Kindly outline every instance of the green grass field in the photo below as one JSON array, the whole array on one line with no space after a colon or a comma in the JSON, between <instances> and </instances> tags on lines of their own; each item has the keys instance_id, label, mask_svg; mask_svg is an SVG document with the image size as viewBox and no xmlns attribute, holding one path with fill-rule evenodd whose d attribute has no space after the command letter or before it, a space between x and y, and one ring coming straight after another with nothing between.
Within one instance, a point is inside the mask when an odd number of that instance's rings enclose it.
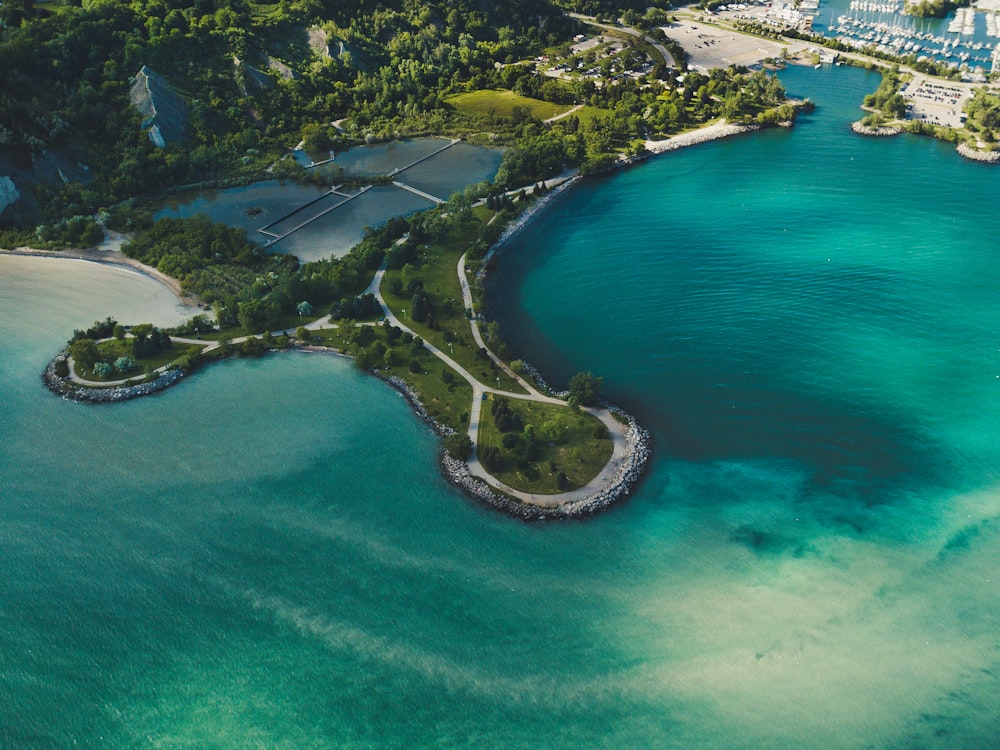
<instances>
[{"instance_id":1,"label":"green grass field","mask_svg":"<svg viewBox=\"0 0 1000 750\"><path fill-rule=\"evenodd\" d=\"M508 90L480 90L447 97L446 102L459 110L476 114L490 114L500 117L512 117L514 107L525 107L535 119L544 120L560 114L571 108L567 105L562 105L522 96Z\"/></svg>"},{"instance_id":2,"label":"green grass field","mask_svg":"<svg viewBox=\"0 0 1000 750\"><path fill-rule=\"evenodd\" d=\"M612 117L612 112L609 110L589 105L587 105L575 112L572 116L577 118L581 124L597 119L608 119Z\"/></svg>"},{"instance_id":3,"label":"green grass field","mask_svg":"<svg viewBox=\"0 0 1000 750\"><path fill-rule=\"evenodd\" d=\"M525 433L509 433L518 435L518 443L513 449L503 448L503 436L498 430L491 412L491 407L496 396L491 395L484 404L480 423L478 449L481 459L485 450L494 447L498 448L502 457L501 467L491 473L514 489L539 494L554 494L562 491L556 483L560 472L565 473L568 479L567 489L575 489L596 477L612 456L613 444L609 438L598 439L595 435L605 425L587 412L574 412L567 407L510 398L508 403L512 411L520 415L524 425L531 425L535 433L536 457L529 461L525 459ZM537 478L532 479L533 469L537 470Z\"/></svg>"},{"instance_id":4,"label":"green grass field","mask_svg":"<svg viewBox=\"0 0 1000 750\"><path fill-rule=\"evenodd\" d=\"M472 336L470 323L465 316L462 292L457 271L457 261L478 233L478 220L467 227L463 236L451 237L443 244L430 243L422 249L421 265L412 272L412 277L421 279L433 305L433 313L438 330L432 330L426 323L413 321L409 313L412 312L411 296L404 291L398 295L391 292L393 279L403 281L401 271L387 271L382 283L381 292L388 306L397 317L424 339L446 353L483 383L516 393L525 393L524 389L490 360L480 354Z\"/></svg>"}]
</instances>

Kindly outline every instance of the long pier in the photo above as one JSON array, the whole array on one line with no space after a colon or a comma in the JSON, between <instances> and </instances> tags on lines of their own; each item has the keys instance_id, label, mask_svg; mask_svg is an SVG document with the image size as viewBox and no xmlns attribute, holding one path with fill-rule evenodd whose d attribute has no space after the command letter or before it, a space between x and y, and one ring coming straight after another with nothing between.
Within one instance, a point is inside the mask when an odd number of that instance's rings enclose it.
<instances>
[{"instance_id":1,"label":"long pier","mask_svg":"<svg viewBox=\"0 0 1000 750\"><path fill-rule=\"evenodd\" d=\"M262 229L257 230L274 238L266 243L265 247L268 247L276 243L342 206L367 192L373 186L366 186L357 193L348 197L347 199L324 210L305 221L295 226L283 234L277 235L267 232ZM288 214L285 218L316 202L317 199ZM335 194L342 195L331 190L323 195ZM271 226L278 222L273 222L267 226Z\"/></svg>"},{"instance_id":2,"label":"long pier","mask_svg":"<svg viewBox=\"0 0 1000 750\"><path fill-rule=\"evenodd\" d=\"M392 185L407 191L440 205L446 202L446 201L407 184L397 181L393 181Z\"/></svg>"},{"instance_id":3,"label":"long pier","mask_svg":"<svg viewBox=\"0 0 1000 750\"><path fill-rule=\"evenodd\" d=\"M327 164L331 162L335 161L335 157L331 157L322 161L318 162L313 162L308 165L304 165L303 169L310 169Z\"/></svg>"},{"instance_id":4,"label":"long pier","mask_svg":"<svg viewBox=\"0 0 1000 750\"><path fill-rule=\"evenodd\" d=\"M366 186L356 193L350 194L340 192L341 185L337 185L317 197L275 219L255 231L269 238L264 247L269 247L327 214L368 191L372 186ZM280 235L268 230L313 205L333 195L346 199L331 207L324 210ZM389 174L395 176L435 156L461 142L461 139L452 139L445 145L401 168L394 168ZM440 198L401 182L393 181L393 185L439 205L447 202ZM332 158L327 160L309 165L308 169L334 160Z\"/></svg>"},{"instance_id":5,"label":"long pier","mask_svg":"<svg viewBox=\"0 0 1000 750\"><path fill-rule=\"evenodd\" d=\"M449 143L429 154L401 168L394 168L389 174L392 176L397 175L433 157L461 142L460 139L452 139Z\"/></svg>"},{"instance_id":6,"label":"long pier","mask_svg":"<svg viewBox=\"0 0 1000 750\"><path fill-rule=\"evenodd\" d=\"M270 222L256 231L274 237L279 236L267 231L273 226L284 221L299 212L332 195L336 195L346 197L352 197L349 195L338 191L343 186L339 185L333 187L328 191L321 194L315 198Z\"/></svg>"}]
</instances>

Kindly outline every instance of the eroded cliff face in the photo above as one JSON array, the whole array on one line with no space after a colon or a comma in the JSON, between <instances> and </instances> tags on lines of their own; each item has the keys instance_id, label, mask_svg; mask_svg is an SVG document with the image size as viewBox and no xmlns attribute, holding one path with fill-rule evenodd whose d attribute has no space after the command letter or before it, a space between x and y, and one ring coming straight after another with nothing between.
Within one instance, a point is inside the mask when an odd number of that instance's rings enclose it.
<instances>
[{"instance_id":1,"label":"eroded cliff face","mask_svg":"<svg viewBox=\"0 0 1000 750\"><path fill-rule=\"evenodd\" d=\"M0 176L0 215L11 205L17 202L20 198L20 194L13 181L9 176Z\"/></svg>"}]
</instances>

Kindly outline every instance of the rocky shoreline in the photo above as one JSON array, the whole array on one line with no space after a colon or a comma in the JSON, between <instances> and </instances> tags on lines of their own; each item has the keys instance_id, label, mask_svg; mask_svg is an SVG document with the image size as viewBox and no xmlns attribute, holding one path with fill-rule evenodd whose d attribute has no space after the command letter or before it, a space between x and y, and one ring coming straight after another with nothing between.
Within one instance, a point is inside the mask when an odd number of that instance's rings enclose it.
<instances>
[{"instance_id":1,"label":"rocky shoreline","mask_svg":"<svg viewBox=\"0 0 1000 750\"><path fill-rule=\"evenodd\" d=\"M153 394L163 390L175 384L185 376L182 370L168 370L154 380L130 385L122 385L105 388L88 388L77 386L67 379L56 374L57 363L68 361L68 352L64 349L52 359L42 374L43 383L50 391L64 399L84 403L116 403Z\"/></svg>"},{"instance_id":2,"label":"rocky shoreline","mask_svg":"<svg viewBox=\"0 0 1000 750\"><path fill-rule=\"evenodd\" d=\"M556 198L581 179L580 175L576 174L560 184L554 187L537 199L505 227L499 238L489 249L483 259L483 263L478 275L485 277L484 271L488 263L507 242L522 229L539 213Z\"/></svg>"},{"instance_id":3,"label":"rocky shoreline","mask_svg":"<svg viewBox=\"0 0 1000 750\"><path fill-rule=\"evenodd\" d=\"M736 135L759 131L762 127L758 124L728 123L723 122L712 126L705 127L661 140L647 140L644 145L647 152L632 158L637 160L651 156Z\"/></svg>"},{"instance_id":4,"label":"rocky shoreline","mask_svg":"<svg viewBox=\"0 0 1000 750\"><path fill-rule=\"evenodd\" d=\"M882 126L875 128L865 125L860 121L855 121L851 123L851 128L853 132L860 135L878 137L883 137L899 135L903 132L902 128L887 126Z\"/></svg>"},{"instance_id":5,"label":"rocky shoreline","mask_svg":"<svg viewBox=\"0 0 1000 750\"><path fill-rule=\"evenodd\" d=\"M971 147L965 143L957 145L956 151L962 156L968 159L982 163L993 164L1000 163L1000 151L982 151Z\"/></svg>"},{"instance_id":6,"label":"rocky shoreline","mask_svg":"<svg viewBox=\"0 0 1000 750\"><path fill-rule=\"evenodd\" d=\"M649 445L649 433L640 427L632 416L613 408L614 415L626 425L623 431L626 444L624 456L618 465L610 486L585 498L556 507L547 507L532 505L499 493L469 472L467 464L449 455L446 450L441 450L440 467L446 479L475 500L507 515L526 521L581 518L603 511L630 494L646 469L651 453ZM399 392L420 419L442 438L454 433L453 429L439 422L429 415L415 393L405 381L396 376L388 376L375 371L375 375Z\"/></svg>"},{"instance_id":7,"label":"rocky shoreline","mask_svg":"<svg viewBox=\"0 0 1000 750\"><path fill-rule=\"evenodd\" d=\"M636 419L618 410L614 411L625 423L624 435L626 442L625 454L619 464L610 486L585 498L554 507L537 506L503 495L469 473L467 465L443 452L440 463L444 475L452 483L483 504L507 515L527 521L583 518L608 509L612 505L630 495L647 467L651 453L649 445L649 433L637 425Z\"/></svg>"}]
</instances>

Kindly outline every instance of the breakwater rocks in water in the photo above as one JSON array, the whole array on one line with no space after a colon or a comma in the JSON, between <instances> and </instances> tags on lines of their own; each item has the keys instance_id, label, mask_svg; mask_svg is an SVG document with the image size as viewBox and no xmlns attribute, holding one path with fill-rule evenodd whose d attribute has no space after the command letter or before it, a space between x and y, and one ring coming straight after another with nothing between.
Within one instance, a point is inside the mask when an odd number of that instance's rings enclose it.
<instances>
[{"instance_id":1,"label":"breakwater rocks in water","mask_svg":"<svg viewBox=\"0 0 1000 750\"><path fill-rule=\"evenodd\" d=\"M720 123L715 125L702 128L659 141L649 140L645 142L645 152L631 159L636 160L650 156L728 137L761 130L761 126L757 124L727 123Z\"/></svg>"},{"instance_id":2,"label":"breakwater rocks in water","mask_svg":"<svg viewBox=\"0 0 1000 750\"><path fill-rule=\"evenodd\" d=\"M387 375L377 370L370 370L370 372L397 390L404 398L420 419L430 426L435 433L441 437L447 437L455 432L452 428L437 421L428 413L411 387L402 379L393 375Z\"/></svg>"},{"instance_id":3,"label":"breakwater rocks in water","mask_svg":"<svg viewBox=\"0 0 1000 750\"><path fill-rule=\"evenodd\" d=\"M57 362L67 362L68 355L65 349L49 363L42 375L43 382L49 390L65 399L85 403L115 403L153 394L172 386L184 376L183 371L177 370L166 371L154 380L130 385L122 385L103 388L88 388L79 386L60 376L56 372Z\"/></svg>"},{"instance_id":4,"label":"breakwater rocks in water","mask_svg":"<svg viewBox=\"0 0 1000 750\"><path fill-rule=\"evenodd\" d=\"M865 125L860 121L851 122L851 128L853 132L860 135L880 137L900 135L903 131L902 128L887 126L872 127Z\"/></svg>"},{"instance_id":5,"label":"breakwater rocks in water","mask_svg":"<svg viewBox=\"0 0 1000 750\"><path fill-rule=\"evenodd\" d=\"M527 521L581 518L603 511L630 494L646 469L650 457L649 434L639 426L633 417L615 408L614 412L624 425L625 451L608 486L580 500L570 501L558 506L548 507L530 504L499 493L479 479L471 475L466 464L444 453L441 460L442 471L451 482L482 503L506 514Z\"/></svg>"},{"instance_id":6,"label":"breakwater rocks in water","mask_svg":"<svg viewBox=\"0 0 1000 750\"><path fill-rule=\"evenodd\" d=\"M966 158L983 163L994 164L1000 163L1000 151L983 151L970 147L967 143L962 143L955 149L959 154Z\"/></svg>"},{"instance_id":7,"label":"breakwater rocks in water","mask_svg":"<svg viewBox=\"0 0 1000 750\"><path fill-rule=\"evenodd\" d=\"M484 262L479 273L480 280L484 277L487 263L504 245L526 225L543 209L555 199L566 191L580 179L580 175L574 175L534 200L532 204L525 208L517 217L507 224L498 240L490 247L484 258Z\"/></svg>"}]
</instances>

